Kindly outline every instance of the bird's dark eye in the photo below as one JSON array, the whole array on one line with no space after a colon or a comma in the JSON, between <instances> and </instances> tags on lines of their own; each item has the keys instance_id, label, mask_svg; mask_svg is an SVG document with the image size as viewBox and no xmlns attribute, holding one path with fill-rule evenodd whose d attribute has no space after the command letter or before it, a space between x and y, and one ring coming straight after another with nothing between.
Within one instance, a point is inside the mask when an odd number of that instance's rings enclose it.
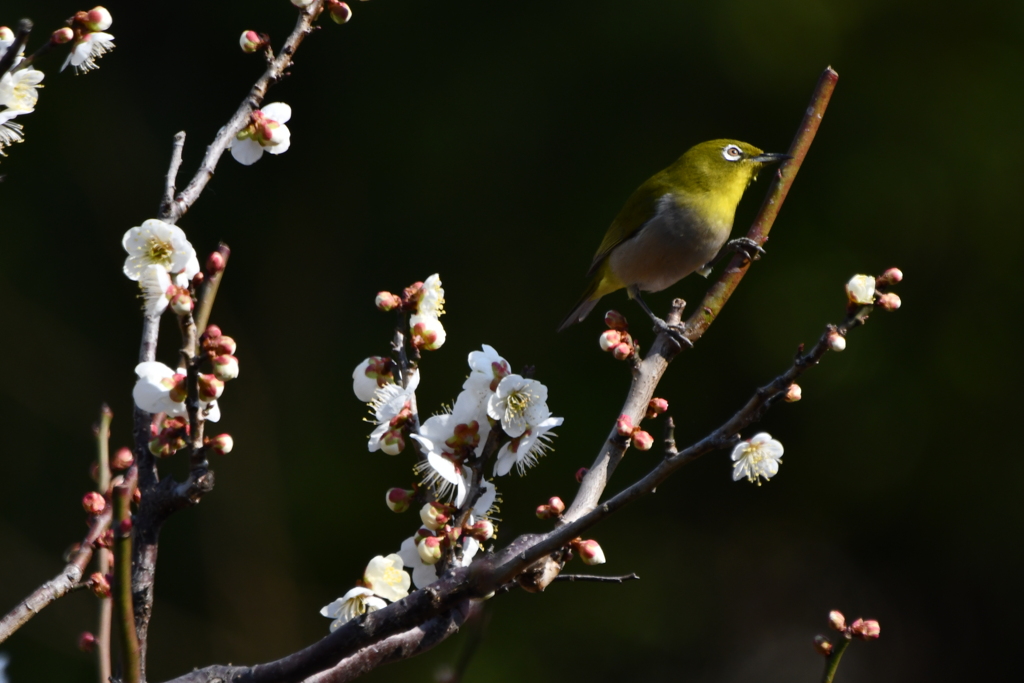
<instances>
[{"instance_id":1,"label":"bird's dark eye","mask_svg":"<svg viewBox=\"0 0 1024 683\"><path fill-rule=\"evenodd\" d=\"M737 146L733 145L727 145L723 150L723 156L726 160L731 161L736 161L742 157L742 151Z\"/></svg>"}]
</instances>

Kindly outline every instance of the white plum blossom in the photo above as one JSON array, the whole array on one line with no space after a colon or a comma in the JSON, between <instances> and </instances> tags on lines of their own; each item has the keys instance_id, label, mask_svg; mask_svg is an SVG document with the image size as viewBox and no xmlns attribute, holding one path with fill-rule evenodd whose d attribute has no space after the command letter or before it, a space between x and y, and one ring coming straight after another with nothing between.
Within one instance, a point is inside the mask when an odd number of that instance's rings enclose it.
<instances>
[{"instance_id":1,"label":"white plum blossom","mask_svg":"<svg viewBox=\"0 0 1024 683\"><path fill-rule=\"evenodd\" d=\"M123 247L128 254L123 269L126 276L131 280L138 281L146 267L152 264L159 265L172 274L183 274L185 281L191 281L200 270L196 251L188 241L184 233L179 227L157 219L150 219L143 222L142 226L130 228L125 234L122 241ZM179 286L183 283L179 280Z\"/></svg>"},{"instance_id":2,"label":"white plum blossom","mask_svg":"<svg viewBox=\"0 0 1024 683\"><path fill-rule=\"evenodd\" d=\"M148 316L160 316L166 309L172 295L176 290L167 271L161 265L151 264L144 268L138 280L141 289L144 302L144 309Z\"/></svg>"},{"instance_id":3,"label":"white plum blossom","mask_svg":"<svg viewBox=\"0 0 1024 683\"><path fill-rule=\"evenodd\" d=\"M415 536L404 540L398 553L404 563L412 572L412 583L418 588L422 588L436 581L437 577L437 569L435 564L426 564L420 556L415 540Z\"/></svg>"},{"instance_id":4,"label":"white plum blossom","mask_svg":"<svg viewBox=\"0 0 1024 683\"><path fill-rule=\"evenodd\" d=\"M364 573L363 581L370 590L376 595L391 601L400 600L408 595L411 579L408 573L403 570L404 563L402 557L397 554L391 554L387 556L375 556L369 563Z\"/></svg>"},{"instance_id":5,"label":"white plum blossom","mask_svg":"<svg viewBox=\"0 0 1024 683\"><path fill-rule=\"evenodd\" d=\"M471 455L478 454L490 434L490 425L478 402L465 390L459 396L451 413L432 416L421 425L418 433L411 435L427 454L427 460L415 466L417 473L424 475L424 484L434 488L438 500L448 500L454 495L455 505L461 506L468 490L468 483L461 462Z\"/></svg>"},{"instance_id":6,"label":"white plum blossom","mask_svg":"<svg viewBox=\"0 0 1024 683\"><path fill-rule=\"evenodd\" d=\"M784 450L782 445L779 441L772 439L768 433L762 432L745 441L740 442L732 451L731 458L734 462L732 479L736 481L745 478L749 481L761 485L760 477L768 480L778 472Z\"/></svg>"},{"instance_id":7,"label":"white plum blossom","mask_svg":"<svg viewBox=\"0 0 1024 683\"><path fill-rule=\"evenodd\" d=\"M437 318L444 314L444 291L441 285L439 275L435 273L427 278L423 283L420 292L420 297L417 307L417 314Z\"/></svg>"},{"instance_id":8,"label":"white plum blossom","mask_svg":"<svg viewBox=\"0 0 1024 683\"><path fill-rule=\"evenodd\" d=\"M96 60L114 49L114 35L100 31L95 31L83 35L79 40L74 43L68 56L61 68L61 72L70 64L77 73L85 73L98 68Z\"/></svg>"},{"instance_id":9,"label":"white plum blossom","mask_svg":"<svg viewBox=\"0 0 1024 683\"><path fill-rule=\"evenodd\" d=\"M375 392L370 405L374 414L374 421L377 425L371 433L368 443L368 448L371 453L382 449L391 456L397 454L399 450L391 451L385 441L385 437L393 428L391 422L405 411L409 411L410 416L415 404L415 391L419 381L419 372L412 372L410 376L408 386L404 388L396 384L387 384Z\"/></svg>"},{"instance_id":10,"label":"white plum blossom","mask_svg":"<svg viewBox=\"0 0 1024 683\"><path fill-rule=\"evenodd\" d=\"M509 363L497 353L493 347L484 344L481 351L474 351L469 354L468 362L472 372L463 385L464 391L472 393L480 400L481 404L485 404L490 395L495 392L501 380L512 374Z\"/></svg>"},{"instance_id":11,"label":"white plum blossom","mask_svg":"<svg viewBox=\"0 0 1024 683\"><path fill-rule=\"evenodd\" d=\"M169 416L180 416L186 414L184 402L186 395L184 387L185 375L174 370L161 362L149 361L138 364L135 369L138 379L133 390L133 398L138 407L150 413L165 413Z\"/></svg>"},{"instance_id":12,"label":"white plum blossom","mask_svg":"<svg viewBox=\"0 0 1024 683\"><path fill-rule=\"evenodd\" d=\"M546 405L547 388L538 381L511 374L500 381L494 394L488 398L487 413L493 419L499 421L506 434L513 438L523 435L530 426L539 424L551 415Z\"/></svg>"},{"instance_id":13,"label":"white plum blossom","mask_svg":"<svg viewBox=\"0 0 1024 683\"><path fill-rule=\"evenodd\" d=\"M494 471L494 476L503 476L509 473L513 466L517 467L520 476L525 475L525 470L536 465L538 461L547 451L551 449L550 440L554 435L550 430L561 425L564 419L560 417L551 417L549 412L549 416L535 425L530 425L522 435L504 444L497 454Z\"/></svg>"},{"instance_id":14,"label":"white plum blossom","mask_svg":"<svg viewBox=\"0 0 1024 683\"><path fill-rule=\"evenodd\" d=\"M7 107L2 113L11 117L33 112L38 99L37 89L43 86L39 85L44 77L43 72L30 67L6 73L0 79L0 105Z\"/></svg>"},{"instance_id":15,"label":"white plum blossom","mask_svg":"<svg viewBox=\"0 0 1024 683\"><path fill-rule=\"evenodd\" d=\"M366 359L359 364L353 372L353 390L357 398L361 401L367 403L372 401L377 390L387 384L394 384L394 378L388 369L391 363L389 358L375 356Z\"/></svg>"},{"instance_id":16,"label":"white plum blossom","mask_svg":"<svg viewBox=\"0 0 1024 683\"><path fill-rule=\"evenodd\" d=\"M855 304L868 305L873 304L876 287L876 281L873 276L861 275L855 275L850 279L846 285L846 291L850 302Z\"/></svg>"},{"instance_id":17,"label":"white plum blossom","mask_svg":"<svg viewBox=\"0 0 1024 683\"><path fill-rule=\"evenodd\" d=\"M133 399L139 408L153 414L164 413L171 417L182 416L186 414L184 402L186 397L185 378L184 372L177 371L160 362L149 361L138 364L135 369L138 379L133 389ZM214 401L200 401L200 411L207 422L218 422L221 415L218 402Z\"/></svg>"},{"instance_id":18,"label":"white plum blossom","mask_svg":"<svg viewBox=\"0 0 1024 683\"><path fill-rule=\"evenodd\" d=\"M251 165L260 159L265 151L275 155L285 152L290 146L290 130L285 124L291 117L291 108L287 103L273 102L252 113L249 124L238 133L230 142L231 153L235 160L244 165Z\"/></svg>"},{"instance_id":19,"label":"white plum blossom","mask_svg":"<svg viewBox=\"0 0 1024 683\"><path fill-rule=\"evenodd\" d=\"M23 129L21 125L10 120L14 118L15 114L4 111L0 111L0 156L6 156L4 149L24 140Z\"/></svg>"},{"instance_id":20,"label":"white plum blossom","mask_svg":"<svg viewBox=\"0 0 1024 683\"><path fill-rule=\"evenodd\" d=\"M386 602L381 598L374 596L373 591L363 587L356 587L347 592L344 596L323 607L320 611L321 615L334 620L329 627L332 632L348 621L363 614L372 612L386 607Z\"/></svg>"}]
</instances>

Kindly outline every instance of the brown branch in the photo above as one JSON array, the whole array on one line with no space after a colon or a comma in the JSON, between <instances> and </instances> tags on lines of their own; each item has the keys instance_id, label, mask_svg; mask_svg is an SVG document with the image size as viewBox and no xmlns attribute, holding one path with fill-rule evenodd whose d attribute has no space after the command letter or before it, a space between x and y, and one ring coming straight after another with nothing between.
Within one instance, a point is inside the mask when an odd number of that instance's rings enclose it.
<instances>
[{"instance_id":1,"label":"brown branch","mask_svg":"<svg viewBox=\"0 0 1024 683\"><path fill-rule=\"evenodd\" d=\"M793 158L783 163L768 191L767 197L747 234L748 238L760 245L764 245L776 217L812 142L839 75L828 66L821 76L800 126L788 153ZM640 424L655 389L670 362L680 350L666 333L660 333L642 362L635 367L633 382L620 414L628 415L635 424ZM561 524L571 523L595 508L612 474L624 454L629 442L618 436L614 425L608 439L583 481L580 490L561 520ZM709 289L700 305L687 321L685 337L692 343L700 338L720 312L751 263L741 256L736 254L715 284ZM673 302L667 321L671 324L678 324L684 303L678 299Z\"/></svg>"},{"instance_id":2,"label":"brown branch","mask_svg":"<svg viewBox=\"0 0 1024 683\"><path fill-rule=\"evenodd\" d=\"M230 248L222 241L218 246L216 251L220 254L223 260L223 265L221 269L213 273L207 273L196 309L195 316L196 331L199 336L203 335L208 324L214 302L227 264L230 257Z\"/></svg>"},{"instance_id":3,"label":"brown branch","mask_svg":"<svg viewBox=\"0 0 1024 683\"><path fill-rule=\"evenodd\" d=\"M13 42L0 57L0 78L9 71L18 55L23 51L33 27L33 22L26 18L21 20L18 25L18 29Z\"/></svg>"},{"instance_id":4,"label":"brown branch","mask_svg":"<svg viewBox=\"0 0 1024 683\"><path fill-rule=\"evenodd\" d=\"M114 514L114 547L115 563L113 575L112 595L114 602L114 612L117 618L123 673L126 683L141 683L141 656L140 647L133 610L131 553L132 537L132 520L130 507L136 481L134 477L126 477L125 482L113 488L112 502Z\"/></svg>"},{"instance_id":5,"label":"brown branch","mask_svg":"<svg viewBox=\"0 0 1024 683\"><path fill-rule=\"evenodd\" d=\"M107 683L111 675L111 644L110 640L112 616L112 601L108 598L104 598L99 601L99 612L97 624L95 647L97 662L98 679L100 683ZM101 411L101 418L96 430L97 445L98 491L105 496L110 485L111 475L109 462L109 446L110 426L113 414L108 405L103 404ZM111 554L108 549L101 547L96 550L96 568L99 573L105 575L111 572Z\"/></svg>"},{"instance_id":6,"label":"brown branch","mask_svg":"<svg viewBox=\"0 0 1024 683\"><path fill-rule=\"evenodd\" d=\"M184 215L198 198L213 175L218 162L237 133L248 125L252 112L258 109L262 103L269 87L281 79L290 65L295 52L305 37L312 32L312 26L323 10L323 0L316 0L306 8L300 11L297 24L278 54L270 63L264 73L257 81L227 124L221 129L207 149L199 169L186 188L178 194L161 213L161 218L173 224Z\"/></svg>"},{"instance_id":7,"label":"brown branch","mask_svg":"<svg viewBox=\"0 0 1024 683\"><path fill-rule=\"evenodd\" d=\"M58 575L38 588L21 602L0 620L0 644L4 641L46 606L75 589L79 586L86 567L92 558L94 544L110 525L111 517L111 509L109 504L102 513L93 517L91 521L89 531L68 563Z\"/></svg>"},{"instance_id":8,"label":"brown branch","mask_svg":"<svg viewBox=\"0 0 1024 683\"><path fill-rule=\"evenodd\" d=\"M176 179L182 162L183 146L185 141L186 135L185 131L180 131L173 137L171 161L165 179L165 189L163 199L160 206L159 215L162 218L169 217L176 188Z\"/></svg>"},{"instance_id":9,"label":"brown branch","mask_svg":"<svg viewBox=\"0 0 1024 683\"><path fill-rule=\"evenodd\" d=\"M628 575L618 576L584 575L578 574L560 574L553 580L557 581L576 582L589 582L612 583L621 584L630 580L639 580L640 578L635 572Z\"/></svg>"}]
</instances>

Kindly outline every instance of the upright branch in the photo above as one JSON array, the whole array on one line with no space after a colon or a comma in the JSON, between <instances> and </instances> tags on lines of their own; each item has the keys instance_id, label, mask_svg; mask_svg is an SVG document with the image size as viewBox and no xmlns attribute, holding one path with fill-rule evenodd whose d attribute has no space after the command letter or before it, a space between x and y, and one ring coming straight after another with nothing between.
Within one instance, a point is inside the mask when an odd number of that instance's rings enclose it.
<instances>
[{"instance_id":1,"label":"upright branch","mask_svg":"<svg viewBox=\"0 0 1024 683\"><path fill-rule=\"evenodd\" d=\"M282 79L291 63L295 52L303 40L312 30L313 25L323 10L324 0L314 0L300 12L296 26L275 58L270 60L264 74L259 78L227 124L220 129L213 141L208 147L198 170L185 189L178 193L171 202L165 202L161 208L161 218L172 224L185 214L198 198L213 175L220 158L229 147L234 137L249 124L252 113L260 107L269 87Z\"/></svg>"},{"instance_id":2,"label":"upright branch","mask_svg":"<svg viewBox=\"0 0 1024 683\"><path fill-rule=\"evenodd\" d=\"M104 683L109 680L111 673L111 643L112 601L105 598L99 600L99 611L95 643L99 682ZM105 403L101 410L101 418L96 430L97 444L97 475L98 491L105 495L110 486L111 470L109 447L110 427L113 415L109 407ZM96 568L98 573L105 575L111 572L111 553L107 548L99 547L96 552L97 559Z\"/></svg>"},{"instance_id":3,"label":"upright branch","mask_svg":"<svg viewBox=\"0 0 1024 683\"><path fill-rule=\"evenodd\" d=\"M758 245L763 245L814 138L838 78L838 74L829 66L821 75L801 124L788 152L790 158L777 171L764 202L746 237ZM634 424L639 424L659 382L670 362L681 351L677 343L665 332L659 334L647 355L634 369L632 385L619 415L627 415ZM629 444L613 427L607 440L584 479L576 496L560 523L567 524L594 509ZM748 269L751 262L737 253L685 324L685 336L692 344L700 338L720 312ZM671 325L679 323L685 303L677 298L673 303L666 321Z\"/></svg>"},{"instance_id":4,"label":"upright branch","mask_svg":"<svg viewBox=\"0 0 1024 683\"><path fill-rule=\"evenodd\" d=\"M141 663L140 646L133 611L131 552L132 536L132 519L130 507L136 483L134 477L126 477L125 482L114 487L112 499L114 511L114 548L115 562L113 588L114 609L119 627L118 632L122 656L124 680L128 683L141 683Z\"/></svg>"}]
</instances>

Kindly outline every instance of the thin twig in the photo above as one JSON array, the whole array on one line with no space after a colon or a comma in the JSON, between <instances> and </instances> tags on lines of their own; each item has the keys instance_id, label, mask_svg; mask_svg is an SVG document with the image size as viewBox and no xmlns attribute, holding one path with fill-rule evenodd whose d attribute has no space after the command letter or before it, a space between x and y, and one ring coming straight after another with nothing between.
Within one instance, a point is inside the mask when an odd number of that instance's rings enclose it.
<instances>
[{"instance_id":1,"label":"thin twig","mask_svg":"<svg viewBox=\"0 0 1024 683\"><path fill-rule=\"evenodd\" d=\"M185 189L179 193L170 204L166 212L165 220L173 224L184 215L198 198L213 175L219 159L228 148L237 133L249 124L252 112L258 109L262 103L269 87L281 79L290 65L295 52L305 37L312 32L312 25L322 12L324 0L314 0L309 6L299 12L297 24L277 56L268 66L265 72L257 81L227 124L220 129L212 143L208 146L200 167Z\"/></svg>"},{"instance_id":2,"label":"thin twig","mask_svg":"<svg viewBox=\"0 0 1024 683\"><path fill-rule=\"evenodd\" d=\"M182 162L183 146L185 141L186 135L185 131L180 131L173 137L171 160L165 179L165 189L159 212L160 219L169 217L176 189L176 179Z\"/></svg>"},{"instance_id":3,"label":"thin twig","mask_svg":"<svg viewBox=\"0 0 1024 683\"><path fill-rule=\"evenodd\" d=\"M822 679L822 683L833 683L833 680L843 654L850 643L851 639L847 637L841 637L831 653L825 657L825 667Z\"/></svg>"},{"instance_id":4,"label":"thin twig","mask_svg":"<svg viewBox=\"0 0 1024 683\"><path fill-rule=\"evenodd\" d=\"M633 580L639 580L640 578L635 572L628 575L618 576L585 575L579 574L563 574L558 575L554 581L564 581L573 582L577 581L584 582L593 582L622 584L626 581Z\"/></svg>"},{"instance_id":5,"label":"thin twig","mask_svg":"<svg viewBox=\"0 0 1024 683\"><path fill-rule=\"evenodd\" d=\"M223 260L221 269L211 273L207 273L207 277L204 281L194 315L197 335L202 336L207 328L215 299L231 252L229 246L222 242L218 246L216 251L220 254Z\"/></svg>"},{"instance_id":6,"label":"thin twig","mask_svg":"<svg viewBox=\"0 0 1024 683\"><path fill-rule=\"evenodd\" d=\"M40 611L53 602L73 590L79 585L85 570L92 557L95 541L110 527L111 509L108 504L103 512L92 518L88 532L69 562L58 575L38 588L21 602L0 620L0 644L4 641Z\"/></svg>"},{"instance_id":7,"label":"thin twig","mask_svg":"<svg viewBox=\"0 0 1024 683\"><path fill-rule=\"evenodd\" d=\"M112 599L103 597L99 602L99 610L95 646L99 683L107 683L111 675L111 639ZM101 418L97 428L97 445L98 489L101 494L107 495L111 477L109 451L110 426L113 414L108 405L103 404L101 411ZM96 549L97 571L105 576L111 572L111 552L106 548L100 547Z\"/></svg>"},{"instance_id":8,"label":"thin twig","mask_svg":"<svg viewBox=\"0 0 1024 683\"><path fill-rule=\"evenodd\" d=\"M125 482L113 488L114 532L115 564L112 591L115 611L119 627L118 632L122 656L123 674L126 683L141 683L141 658L140 647L133 610L131 553L132 535L132 522L130 506L136 482L127 478Z\"/></svg>"}]
</instances>

